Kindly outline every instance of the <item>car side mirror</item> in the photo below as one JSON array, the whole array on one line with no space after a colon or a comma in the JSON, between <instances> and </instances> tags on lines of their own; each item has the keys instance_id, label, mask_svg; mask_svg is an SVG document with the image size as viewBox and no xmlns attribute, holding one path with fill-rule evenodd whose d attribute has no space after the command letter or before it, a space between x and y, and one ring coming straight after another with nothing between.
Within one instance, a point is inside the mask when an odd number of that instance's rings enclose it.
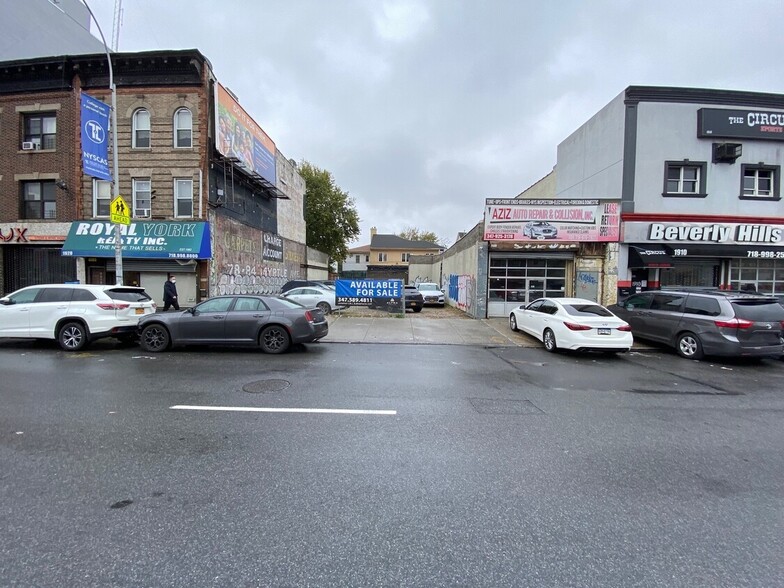
<instances>
[{"instance_id":1,"label":"car side mirror","mask_svg":"<svg viewBox=\"0 0 784 588\"><path fill-rule=\"evenodd\" d=\"M7 297L3 297L1 298L0 299L0 304L5 305L11 305L14 303Z\"/></svg>"},{"instance_id":2,"label":"car side mirror","mask_svg":"<svg viewBox=\"0 0 784 588\"><path fill-rule=\"evenodd\" d=\"M194 316L196 316L199 312L195 307L191 307L187 309L186 310L185 312Z\"/></svg>"}]
</instances>

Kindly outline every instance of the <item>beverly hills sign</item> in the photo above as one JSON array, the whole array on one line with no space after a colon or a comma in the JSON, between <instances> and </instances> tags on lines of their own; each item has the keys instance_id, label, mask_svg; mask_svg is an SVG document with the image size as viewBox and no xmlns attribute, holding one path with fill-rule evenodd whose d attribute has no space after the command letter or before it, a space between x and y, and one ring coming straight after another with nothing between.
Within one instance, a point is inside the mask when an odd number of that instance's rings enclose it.
<instances>
[{"instance_id":1,"label":"beverly hills sign","mask_svg":"<svg viewBox=\"0 0 784 588\"><path fill-rule=\"evenodd\" d=\"M766 245L779 244L784 246L784 225L764 224L720 223L665 223L625 222L624 227L624 242L654 243L706 243L748 245L753 244Z\"/></svg>"}]
</instances>

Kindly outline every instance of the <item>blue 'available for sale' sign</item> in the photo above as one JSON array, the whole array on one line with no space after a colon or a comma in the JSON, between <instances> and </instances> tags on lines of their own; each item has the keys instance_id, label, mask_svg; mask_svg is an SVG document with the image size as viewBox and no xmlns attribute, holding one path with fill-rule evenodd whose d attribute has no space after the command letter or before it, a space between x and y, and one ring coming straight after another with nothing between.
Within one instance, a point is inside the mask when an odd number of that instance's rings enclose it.
<instances>
[{"instance_id":1,"label":"blue 'available for sale' sign","mask_svg":"<svg viewBox=\"0 0 784 588\"><path fill-rule=\"evenodd\" d=\"M367 305L375 298L381 298L388 299L401 297L403 288L403 281L394 279L384 280L378 280L362 279L350 280L344 279L335 281L337 303L343 305Z\"/></svg>"}]
</instances>

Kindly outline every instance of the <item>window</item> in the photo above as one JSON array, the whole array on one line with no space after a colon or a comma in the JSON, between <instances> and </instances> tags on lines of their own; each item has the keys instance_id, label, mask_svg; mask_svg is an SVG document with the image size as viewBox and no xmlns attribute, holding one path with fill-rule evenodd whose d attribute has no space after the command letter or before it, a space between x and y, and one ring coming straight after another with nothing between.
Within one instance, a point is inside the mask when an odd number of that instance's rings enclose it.
<instances>
[{"instance_id":1,"label":"window","mask_svg":"<svg viewBox=\"0 0 784 588\"><path fill-rule=\"evenodd\" d=\"M192 147L192 114L190 110L186 108L181 108L176 111L174 115L174 147L179 148L188 148Z\"/></svg>"},{"instance_id":2,"label":"window","mask_svg":"<svg viewBox=\"0 0 784 588\"><path fill-rule=\"evenodd\" d=\"M409 253L402 253L401 258L403 263L404 262L409 262L411 254Z\"/></svg>"},{"instance_id":3,"label":"window","mask_svg":"<svg viewBox=\"0 0 784 588\"><path fill-rule=\"evenodd\" d=\"M24 182L22 186L23 194L23 210L22 217L26 219L56 219L56 190L54 181L47 181L43 182Z\"/></svg>"},{"instance_id":4,"label":"window","mask_svg":"<svg viewBox=\"0 0 784 588\"><path fill-rule=\"evenodd\" d=\"M149 179L133 179L133 216L139 218L149 218L151 214L151 183Z\"/></svg>"},{"instance_id":5,"label":"window","mask_svg":"<svg viewBox=\"0 0 784 588\"><path fill-rule=\"evenodd\" d=\"M72 298L73 292L73 288L45 288L36 301L40 303L51 302L70 302Z\"/></svg>"},{"instance_id":6,"label":"window","mask_svg":"<svg viewBox=\"0 0 784 588\"><path fill-rule=\"evenodd\" d=\"M193 217L193 180L175 179L174 184L175 196L174 209L175 217Z\"/></svg>"},{"instance_id":7,"label":"window","mask_svg":"<svg viewBox=\"0 0 784 588\"><path fill-rule=\"evenodd\" d=\"M721 314L721 310L719 302L713 298L689 295L685 307L684 312L690 314L695 314L705 316L718 316Z\"/></svg>"},{"instance_id":8,"label":"window","mask_svg":"<svg viewBox=\"0 0 784 588\"><path fill-rule=\"evenodd\" d=\"M34 302L37 296L41 290L41 288L30 288L21 291L8 297L12 304L23 304L30 303Z\"/></svg>"},{"instance_id":9,"label":"window","mask_svg":"<svg viewBox=\"0 0 784 588\"><path fill-rule=\"evenodd\" d=\"M32 142L36 149L56 149L56 115L52 113L46 114L24 115L24 142Z\"/></svg>"},{"instance_id":10,"label":"window","mask_svg":"<svg viewBox=\"0 0 784 588\"><path fill-rule=\"evenodd\" d=\"M678 294L654 294L650 308L651 310L680 311L686 296Z\"/></svg>"},{"instance_id":11,"label":"window","mask_svg":"<svg viewBox=\"0 0 784 588\"><path fill-rule=\"evenodd\" d=\"M111 191L112 186L110 182L98 180L93 180L93 216L98 217L106 217L110 216L110 206L112 198Z\"/></svg>"},{"instance_id":12,"label":"window","mask_svg":"<svg viewBox=\"0 0 784 588\"><path fill-rule=\"evenodd\" d=\"M223 298L214 298L206 301L194 307L194 310L198 312L226 312L229 308L234 300L234 298L228 297Z\"/></svg>"},{"instance_id":13,"label":"window","mask_svg":"<svg viewBox=\"0 0 784 588\"><path fill-rule=\"evenodd\" d=\"M705 185L706 162L698 162L682 161L680 162L670 161L665 163L665 175L663 196L668 196L703 197L707 196Z\"/></svg>"},{"instance_id":14,"label":"window","mask_svg":"<svg viewBox=\"0 0 784 588\"><path fill-rule=\"evenodd\" d=\"M256 298L244 298L240 297L242 298L237 298L235 304L233 308L234 311L253 311L266 310L265 306L260 299Z\"/></svg>"},{"instance_id":15,"label":"window","mask_svg":"<svg viewBox=\"0 0 784 588\"><path fill-rule=\"evenodd\" d=\"M360 255L355 255L355 263L359 264L360 262Z\"/></svg>"},{"instance_id":16,"label":"window","mask_svg":"<svg viewBox=\"0 0 784 588\"><path fill-rule=\"evenodd\" d=\"M132 148L150 148L150 115L148 111L144 109L141 109L134 112L132 120Z\"/></svg>"},{"instance_id":17,"label":"window","mask_svg":"<svg viewBox=\"0 0 784 588\"><path fill-rule=\"evenodd\" d=\"M366 254L365 257L365 262L368 263L369 263L370 259L370 255L368 254Z\"/></svg>"},{"instance_id":18,"label":"window","mask_svg":"<svg viewBox=\"0 0 784 588\"><path fill-rule=\"evenodd\" d=\"M388 253L380 252L378 255L378 261L381 262L386 262L388 257L387 254Z\"/></svg>"},{"instance_id":19,"label":"window","mask_svg":"<svg viewBox=\"0 0 784 588\"><path fill-rule=\"evenodd\" d=\"M741 165L742 175L741 198L756 199L779 199L779 166L747 165Z\"/></svg>"}]
</instances>

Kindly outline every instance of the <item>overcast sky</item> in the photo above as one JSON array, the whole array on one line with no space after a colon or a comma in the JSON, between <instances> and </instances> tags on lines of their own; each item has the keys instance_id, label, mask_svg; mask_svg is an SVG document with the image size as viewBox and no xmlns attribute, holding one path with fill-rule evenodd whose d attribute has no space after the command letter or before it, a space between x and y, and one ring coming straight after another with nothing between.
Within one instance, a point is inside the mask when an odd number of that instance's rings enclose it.
<instances>
[{"instance_id":1,"label":"overcast sky","mask_svg":"<svg viewBox=\"0 0 784 588\"><path fill-rule=\"evenodd\" d=\"M780 0L655 0L554 0L546 3L523 0L124 0L119 51L197 48L211 61L218 80L229 88L288 158L307 161L332 173L338 185L354 199L363 235L351 245L368 244L371 225L381 233L397 233L408 227L435 232L448 245L482 219L485 197L514 197L553 169L558 144L629 85L685 86L784 93L784 2ZM114 0L88 0L107 38L111 40Z\"/></svg>"}]
</instances>

